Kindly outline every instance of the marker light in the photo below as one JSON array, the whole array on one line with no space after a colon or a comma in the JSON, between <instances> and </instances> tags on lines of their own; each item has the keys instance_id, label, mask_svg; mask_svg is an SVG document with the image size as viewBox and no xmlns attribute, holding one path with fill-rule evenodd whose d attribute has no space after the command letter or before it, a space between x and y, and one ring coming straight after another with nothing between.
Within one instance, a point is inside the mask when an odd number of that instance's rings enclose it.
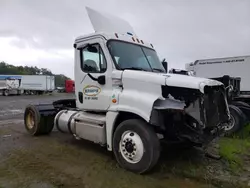
<instances>
[{"instance_id":1,"label":"marker light","mask_svg":"<svg viewBox=\"0 0 250 188\"><path fill-rule=\"evenodd\" d=\"M138 38L136 39L138 43L140 43L139 39Z\"/></svg>"},{"instance_id":2,"label":"marker light","mask_svg":"<svg viewBox=\"0 0 250 188\"><path fill-rule=\"evenodd\" d=\"M116 38L119 38L117 33L115 33Z\"/></svg>"},{"instance_id":3,"label":"marker light","mask_svg":"<svg viewBox=\"0 0 250 188\"><path fill-rule=\"evenodd\" d=\"M129 32L127 32L127 34L133 36L133 34Z\"/></svg>"},{"instance_id":4,"label":"marker light","mask_svg":"<svg viewBox=\"0 0 250 188\"><path fill-rule=\"evenodd\" d=\"M141 40L141 43L144 44L143 40Z\"/></svg>"},{"instance_id":5,"label":"marker light","mask_svg":"<svg viewBox=\"0 0 250 188\"><path fill-rule=\"evenodd\" d=\"M135 42L134 36L133 38L132 36L132 40Z\"/></svg>"}]
</instances>

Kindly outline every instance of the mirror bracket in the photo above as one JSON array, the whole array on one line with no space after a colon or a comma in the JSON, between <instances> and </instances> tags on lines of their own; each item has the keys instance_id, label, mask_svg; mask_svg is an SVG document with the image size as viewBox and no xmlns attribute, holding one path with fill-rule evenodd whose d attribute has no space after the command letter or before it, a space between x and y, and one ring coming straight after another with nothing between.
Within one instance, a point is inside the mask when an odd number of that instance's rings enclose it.
<instances>
[{"instance_id":1,"label":"mirror bracket","mask_svg":"<svg viewBox=\"0 0 250 188\"><path fill-rule=\"evenodd\" d=\"M165 57L162 62L162 64L167 74L168 70L168 64L165 60Z\"/></svg>"},{"instance_id":2,"label":"mirror bracket","mask_svg":"<svg viewBox=\"0 0 250 188\"><path fill-rule=\"evenodd\" d=\"M86 74L94 81L96 81L101 85L105 85L106 83L105 75L102 75L97 78L93 77L90 73Z\"/></svg>"}]
</instances>

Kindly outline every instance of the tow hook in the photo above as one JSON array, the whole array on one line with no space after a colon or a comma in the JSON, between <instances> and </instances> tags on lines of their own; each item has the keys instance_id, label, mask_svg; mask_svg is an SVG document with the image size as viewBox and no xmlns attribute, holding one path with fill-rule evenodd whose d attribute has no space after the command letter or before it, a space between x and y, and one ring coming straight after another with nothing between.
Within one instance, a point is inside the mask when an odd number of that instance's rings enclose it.
<instances>
[{"instance_id":1,"label":"tow hook","mask_svg":"<svg viewBox=\"0 0 250 188\"><path fill-rule=\"evenodd\" d=\"M213 135L218 134L220 135L224 133L225 128L225 124L224 123L217 126L213 129L209 132Z\"/></svg>"}]
</instances>

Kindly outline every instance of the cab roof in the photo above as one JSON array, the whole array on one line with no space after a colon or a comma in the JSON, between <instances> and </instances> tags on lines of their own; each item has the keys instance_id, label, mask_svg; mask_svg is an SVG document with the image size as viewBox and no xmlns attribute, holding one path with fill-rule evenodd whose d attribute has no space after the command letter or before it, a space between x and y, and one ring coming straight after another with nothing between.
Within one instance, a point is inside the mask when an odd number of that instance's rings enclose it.
<instances>
[{"instance_id":1,"label":"cab roof","mask_svg":"<svg viewBox=\"0 0 250 188\"><path fill-rule=\"evenodd\" d=\"M112 33L110 34L102 32L91 33L93 34L84 35L80 36L75 39L75 43L79 43L87 39L99 37L103 38L108 41L109 40L118 40L126 42L132 43L143 46L153 49L153 45L138 38L130 35L124 35L117 33Z\"/></svg>"}]
</instances>

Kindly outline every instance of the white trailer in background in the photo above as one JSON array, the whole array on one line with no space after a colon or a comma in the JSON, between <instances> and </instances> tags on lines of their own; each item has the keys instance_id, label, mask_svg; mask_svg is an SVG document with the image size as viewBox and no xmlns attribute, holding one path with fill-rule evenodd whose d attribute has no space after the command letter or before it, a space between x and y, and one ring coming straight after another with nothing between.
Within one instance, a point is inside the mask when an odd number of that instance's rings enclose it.
<instances>
[{"instance_id":1,"label":"white trailer in background","mask_svg":"<svg viewBox=\"0 0 250 188\"><path fill-rule=\"evenodd\" d=\"M42 75L0 75L0 92L5 96L7 96L11 94L15 94L19 95L24 93L27 94L41 94L45 93L52 92L55 90L55 78L54 76Z\"/></svg>"},{"instance_id":2,"label":"white trailer in background","mask_svg":"<svg viewBox=\"0 0 250 188\"><path fill-rule=\"evenodd\" d=\"M186 64L186 70L191 71L193 72L195 76L208 78L221 77L225 75L228 75L232 77L239 77L241 78L241 82L240 89L242 95L250 95L250 81L249 83L250 77L250 56L236 56L238 57L217 58L198 60L197 59L194 63L190 63Z\"/></svg>"}]
</instances>

